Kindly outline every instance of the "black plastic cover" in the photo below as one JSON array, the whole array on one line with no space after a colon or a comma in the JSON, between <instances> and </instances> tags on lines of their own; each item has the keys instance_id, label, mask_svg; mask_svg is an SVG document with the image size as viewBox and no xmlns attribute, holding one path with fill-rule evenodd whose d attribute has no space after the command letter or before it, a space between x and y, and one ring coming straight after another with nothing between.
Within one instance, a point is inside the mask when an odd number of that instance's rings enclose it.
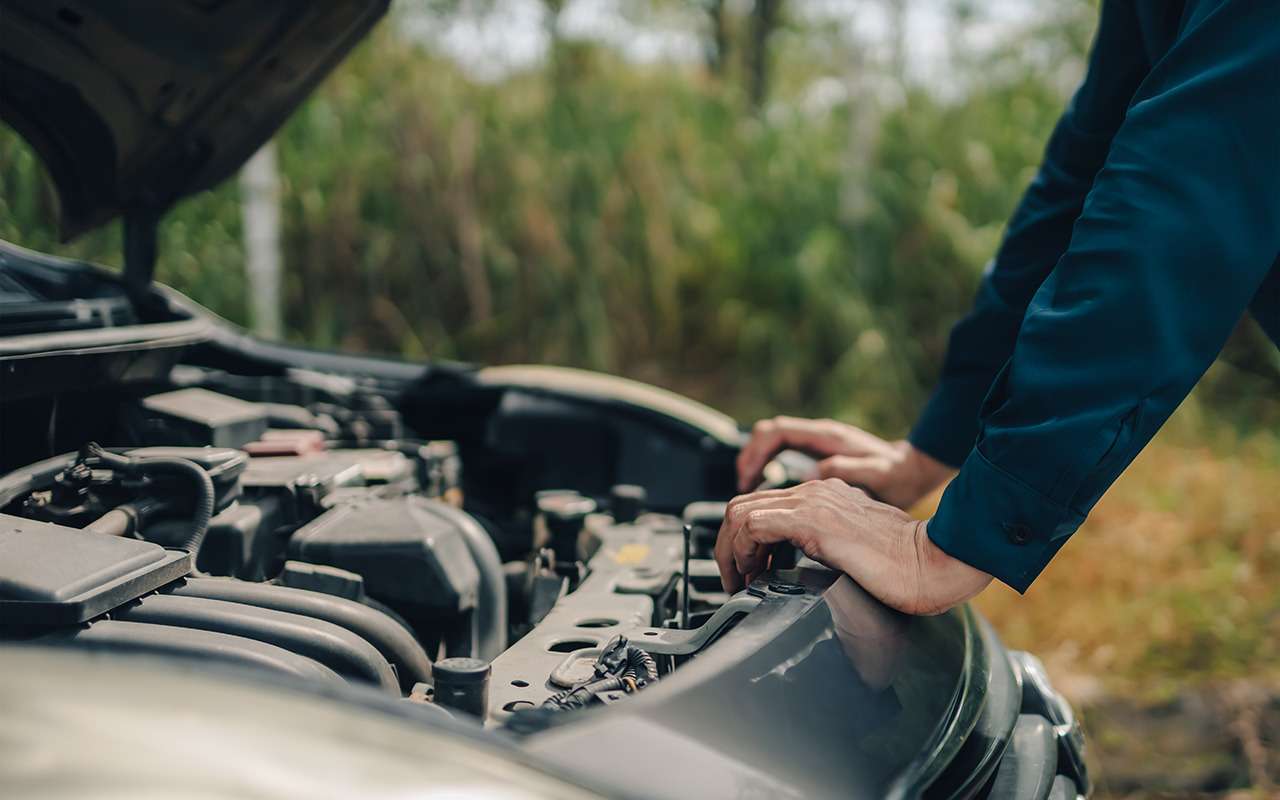
<instances>
[{"instance_id":1,"label":"black plastic cover","mask_svg":"<svg viewBox=\"0 0 1280 800\"><path fill-rule=\"evenodd\" d=\"M184 552L165 549L153 543L112 537L0 513L0 627L79 624L188 574L191 570L190 556Z\"/></svg>"},{"instance_id":2,"label":"black plastic cover","mask_svg":"<svg viewBox=\"0 0 1280 800\"><path fill-rule=\"evenodd\" d=\"M267 428L266 412L256 404L199 388L188 388L149 396L141 400L131 419L134 437L145 442L164 445L211 446L219 448L238 448L261 437Z\"/></svg>"},{"instance_id":3,"label":"black plastic cover","mask_svg":"<svg viewBox=\"0 0 1280 800\"><path fill-rule=\"evenodd\" d=\"M290 541L290 558L334 566L363 575L368 594L396 606L402 604L444 612L459 612L475 608L480 575L450 509L435 501L408 496L355 502L338 505L298 530Z\"/></svg>"}]
</instances>

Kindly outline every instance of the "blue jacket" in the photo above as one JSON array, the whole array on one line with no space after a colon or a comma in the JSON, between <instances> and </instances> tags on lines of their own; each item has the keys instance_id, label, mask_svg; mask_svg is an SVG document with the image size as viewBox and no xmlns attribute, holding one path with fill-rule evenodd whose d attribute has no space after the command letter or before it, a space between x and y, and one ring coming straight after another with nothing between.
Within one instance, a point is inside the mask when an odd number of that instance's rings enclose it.
<instances>
[{"instance_id":1,"label":"blue jacket","mask_svg":"<svg viewBox=\"0 0 1280 800\"><path fill-rule=\"evenodd\" d=\"M927 528L939 548L1023 592L1082 523L1092 506L1159 429L1209 366L1248 308L1275 342L1280 340L1280 7L1272 0L1104 0L1087 74L1049 140L1043 164L1008 225L1001 247L981 282L973 311L953 328L941 383L910 436L917 448L961 469Z\"/></svg>"}]
</instances>

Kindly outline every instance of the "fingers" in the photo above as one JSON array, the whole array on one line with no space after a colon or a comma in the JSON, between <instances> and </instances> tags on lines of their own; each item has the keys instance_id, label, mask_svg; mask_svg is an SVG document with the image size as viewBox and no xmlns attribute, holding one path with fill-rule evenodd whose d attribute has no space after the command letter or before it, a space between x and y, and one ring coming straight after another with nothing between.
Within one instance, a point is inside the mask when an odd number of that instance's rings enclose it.
<instances>
[{"instance_id":1,"label":"fingers","mask_svg":"<svg viewBox=\"0 0 1280 800\"><path fill-rule=\"evenodd\" d=\"M757 422L753 429L751 437L737 458L738 490L747 492L759 483L765 466L780 450L794 448L820 456L846 451L846 426L831 420L812 420L792 417L781 416Z\"/></svg>"},{"instance_id":2,"label":"fingers","mask_svg":"<svg viewBox=\"0 0 1280 800\"><path fill-rule=\"evenodd\" d=\"M879 456L857 456L835 455L818 462L818 476L823 479L835 478L853 486L862 488L874 495L879 495L883 490L888 467L883 458Z\"/></svg>"},{"instance_id":3,"label":"fingers","mask_svg":"<svg viewBox=\"0 0 1280 800\"><path fill-rule=\"evenodd\" d=\"M797 489L761 492L736 498L731 502L716 541L715 556L725 590L730 593L738 591L755 576L766 570L772 545L788 540L789 518L808 501Z\"/></svg>"},{"instance_id":4,"label":"fingers","mask_svg":"<svg viewBox=\"0 0 1280 800\"><path fill-rule=\"evenodd\" d=\"M752 576L765 570L771 545L787 540L785 532L788 528L788 519L795 512L790 508L758 508L746 513L737 535L733 538L731 547L734 565L739 574L746 576Z\"/></svg>"},{"instance_id":5,"label":"fingers","mask_svg":"<svg viewBox=\"0 0 1280 800\"><path fill-rule=\"evenodd\" d=\"M765 465L783 447L784 437L775 420L762 420L753 427L752 435L739 454L736 463L739 491L746 492L759 483Z\"/></svg>"},{"instance_id":6,"label":"fingers","mask_svg":"<svg viewBox=\"0 0 1280 800\"><path fill-rule=\"evenodd\" d=\"M823 478L837 478L852 485L864 485L884 469L881 459L874 457L837 455L829 457L818 462L818 477Z\"/></svg>"},{"instance_id":7,"label":"fingers","mask_svg":"<svg viewBox=\"0 0 1280 800\"><path fill-rule=\"evenodd\" d=\"M732 594L742 589L745 584L742 576L737 570L733 562L732 547L733 529L729 528L727 518L718 535L714 549L714 556L721 576L722 586L726 592Z\"/></svg>"},{"instance_id":8,"label":"fingers","mask_svg":"<svg viewBox=\"0 0 1280 800\"><path fill-rule=\"evenodd\" d=\"M865 492L835 477L790 488L741 496L730 502L716 542L715 555L725 590L734 593L769 568L771 548L783 542L796 546L811 558L845 574L886 605L909 614L936 614L977 594L991 581L991 576L946 554L927 537L926 525L891 505L873 500ZM833 462L833 466L854 467L858 464Z\"/></svg>"}]
</instances>

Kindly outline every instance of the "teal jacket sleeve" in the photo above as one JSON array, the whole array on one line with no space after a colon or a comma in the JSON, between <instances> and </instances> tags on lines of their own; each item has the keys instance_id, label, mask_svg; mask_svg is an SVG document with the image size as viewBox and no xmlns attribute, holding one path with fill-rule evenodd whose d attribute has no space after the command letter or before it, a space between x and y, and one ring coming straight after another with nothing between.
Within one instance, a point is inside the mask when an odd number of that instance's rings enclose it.
<instances>
[{"instance_id":1,"label":"teal jacket sleeve","mask_svg":"<svg viewBox=\"0 0 1280 800\"><path fill-rule=\"evenodd\" d=\"M952 330L940 380L908 438L914 446L943 462L958 467L971 451L977 438L979 409L998 371L1010 356L1029 301L1066 250L1075 223L1136 88L1151 67L1142 45L1138 19L1130 0L1110 0L1103 5L1085 77L1049 138L1040 168L1007 225L1000 248L982 278L972 310Z\"/></svg>"},{"instance_id":2,"label":"teal jacket sleeve","mask_svg":"<svg viewBox=\"0 0 1280 800\"><path fill-rule=\"evenodd\" d=\"M982 404L977 442L944 495L927 533L942 550L1024 591L1078 527L1097 500L1161 426L1214 359L1245 309L1265 292L1280 245L1280 94L1280 32L1270 0L1191 1L1176 39L1141 82L1074 225L1067 250L1031 299L1011 353Z\"/></svg>"}]
</instances>

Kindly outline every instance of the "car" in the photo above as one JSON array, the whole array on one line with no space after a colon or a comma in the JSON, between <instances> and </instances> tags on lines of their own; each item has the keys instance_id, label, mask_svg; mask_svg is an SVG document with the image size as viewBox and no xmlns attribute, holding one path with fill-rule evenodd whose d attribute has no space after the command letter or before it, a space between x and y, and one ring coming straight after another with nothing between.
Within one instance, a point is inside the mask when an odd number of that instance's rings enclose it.
<instances>
[{"instance_id":1,"label":"car","mask_svg":"<svg viewBox=\"0 0 1280 800\"><path fill-rule=\"evenodd\" d=\"M386 12L385 0L207 0L86 3L0 1L0 117L28 140L56 185L67 238L123 217L125 268L117 272L0 243L0 709L0 792L8 796L275 796L1073 798L1090 792L1080 725L1033 655L1006 650L989 624L969 606L916 618L887 609L848 578L791 552L776 552L771 569L733 596L723 592L711 554L745 433L735 420L687 398L621 378L556 367L422 363L311 350L253 337L153 279L157 224L176 201L231 176ZM766 471L775 486L803 477L804 456L783 453Z\"/></svg>"}]
</instances>

